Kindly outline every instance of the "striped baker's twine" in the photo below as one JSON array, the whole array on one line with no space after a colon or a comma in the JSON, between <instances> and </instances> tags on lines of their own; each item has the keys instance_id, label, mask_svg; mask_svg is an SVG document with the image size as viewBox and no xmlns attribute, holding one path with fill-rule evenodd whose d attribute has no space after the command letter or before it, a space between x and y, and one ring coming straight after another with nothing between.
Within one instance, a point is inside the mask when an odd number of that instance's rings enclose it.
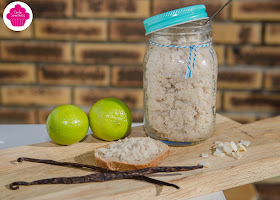
<instances>
[{"instance_id":1,"label":"striped baker's twine","mask_svg":"<svg viewBox=\"0 0 280 200\"><path fill-rule=\"evenodd\" d=\"M150 41L149 42L149 43L154 45L157 46L163 47L180 48L188 48L190 49L189 54L189 58L187 71L186 76L185 78L188 79L188 77L192 78L192 69L194 69L195 65L196 58L197 52L197 48L207 47L208 46L212 45L212 42L208 43L204 45L192 45L186 46L170 45L166 45L160 44ZM193 60L192 62L192 58L193 56ZM191 70L191 66L192 64L192 68ZM191 55L193 54L194 56Z\"/></svg>"}]
</instances>

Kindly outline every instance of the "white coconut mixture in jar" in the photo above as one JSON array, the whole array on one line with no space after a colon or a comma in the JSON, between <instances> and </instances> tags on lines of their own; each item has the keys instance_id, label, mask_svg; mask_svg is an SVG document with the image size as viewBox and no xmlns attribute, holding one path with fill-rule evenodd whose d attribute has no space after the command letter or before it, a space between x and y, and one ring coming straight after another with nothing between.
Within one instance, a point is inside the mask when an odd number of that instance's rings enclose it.
<instances>
[{"instance_id":1,"label":"white coconut mixture in jar","mask_svg":"<svg viewBox=\"0 0 280 200\"><path fill-rule=\"evenodd\" d=\"M150 44L147 50L144 61L145 124L145 128L149 136L158 139L176 142L189 142L194 143L202 141L210 137L214 129L216 109L217 60L217 56L212 46L211 27L210 23L202 25L203 21L197 21L154 32L150 36ZM189 65L193 76L186 78L187 70ZM194 48L191 51L190 45Z\"/></svg>"}]
</instances>

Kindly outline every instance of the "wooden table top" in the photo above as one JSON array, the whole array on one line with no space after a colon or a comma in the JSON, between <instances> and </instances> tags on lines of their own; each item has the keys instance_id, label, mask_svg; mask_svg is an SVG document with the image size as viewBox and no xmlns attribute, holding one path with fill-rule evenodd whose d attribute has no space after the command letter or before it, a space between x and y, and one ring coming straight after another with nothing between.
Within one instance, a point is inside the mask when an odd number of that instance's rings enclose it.
<instances>
[{"instance_id":1,"label":"wooden table top","mask_svg":"<svg viewBox=\"0 0 280 200\"><path fill-rule=\"evenodd\" d=\"M67 161L94 165L93 153L94 149L108 143L96 139L92 135L88 135L84 141L68 146L60 146L51 142L47 142L2 150L0 152L0 199L109 199L146 199L150 198L157 199L185 199L203 195L278 176L280 175L280 116L244 125L238 123L220 115L217 115L215 132L211 138L204 142L193 146L183 147L171 147L170 156L160 165L165 166L177 166L196 165L205 162L209 162L212 167L186 172L175 173L163 174L165 173L151 175L151 177L176 184L182 188L178 190L170 187L163 186L156 186L152 184L135 180L119 180L104 182L63 185L45 185L21 186L19 190L10 190L5 186L15 181L30 181L45 178L67 176L82 176L93 172L73 168L25 162L17 163L16 160L19 157L29 157L43 159L51 159L59 161ZM233 141L237 142L241 140L248 140L252 142L240 160L235 159L227 156L220 158L211 155L211 149L214 141ZM133 127L129 137L145 136L143 126ZM199 157L201 153L207 153L211 156L207 158Z\"/></svg>"}]
</instances>

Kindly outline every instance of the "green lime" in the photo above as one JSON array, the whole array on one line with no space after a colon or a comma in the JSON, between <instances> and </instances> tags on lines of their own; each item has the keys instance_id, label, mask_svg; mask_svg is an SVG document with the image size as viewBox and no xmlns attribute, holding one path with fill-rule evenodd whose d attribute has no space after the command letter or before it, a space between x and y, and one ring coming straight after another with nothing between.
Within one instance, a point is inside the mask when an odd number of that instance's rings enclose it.
<instances>
[{"instance_id":1,"label":"green lime","mask_svg":"<svg viewBox=\"0 0 280 200\"><path fill-rule=\"evenodd\" d=\"M83 110L76 106L72 105L63 105L54 109L49 115L47 119L46 125L47 131L50 137L55 143L63 145L68 145L73 144L80 141L86 136L89 126L89 122L87 116Z\"/></svg>"},{"instance_id":2,"label":"green lime","mask_svg":"<svg viewBox=\"0 0 280 200\"><path fill-rule=\"evenodd\" d=\"M95 136L103 140L110 141L117 140L125 136L130 129L131 128L132 118L130 110L126 104L120 100L115 98L104 98L95 103L92 107L89 112L89 119L90 127Z\"/></svg>"}]
</instances>

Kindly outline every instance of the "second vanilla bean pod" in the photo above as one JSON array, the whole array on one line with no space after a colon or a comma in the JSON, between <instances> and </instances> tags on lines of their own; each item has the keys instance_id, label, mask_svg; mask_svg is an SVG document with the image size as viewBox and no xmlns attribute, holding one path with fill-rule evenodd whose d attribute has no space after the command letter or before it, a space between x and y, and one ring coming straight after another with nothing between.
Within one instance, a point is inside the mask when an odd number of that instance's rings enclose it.
<instances>
[{"instance_id":1,"label":"second vanilla bean pod","mask_svg":"<svg viewBox=\"0 0 280 200\"><path fill-rule=\"evenodd\" d=\"M104 168L91 165L83 164L68 162L60 162L52 160L38 159L23 157L21 157L17 159L17 162L27 161L30 162L41 163L53 165L62 166L67 166L77 168L82 168L80 169L86 168L102 172L109 172L113 170L108 170Z\"/></svg>"}]
</instances>

